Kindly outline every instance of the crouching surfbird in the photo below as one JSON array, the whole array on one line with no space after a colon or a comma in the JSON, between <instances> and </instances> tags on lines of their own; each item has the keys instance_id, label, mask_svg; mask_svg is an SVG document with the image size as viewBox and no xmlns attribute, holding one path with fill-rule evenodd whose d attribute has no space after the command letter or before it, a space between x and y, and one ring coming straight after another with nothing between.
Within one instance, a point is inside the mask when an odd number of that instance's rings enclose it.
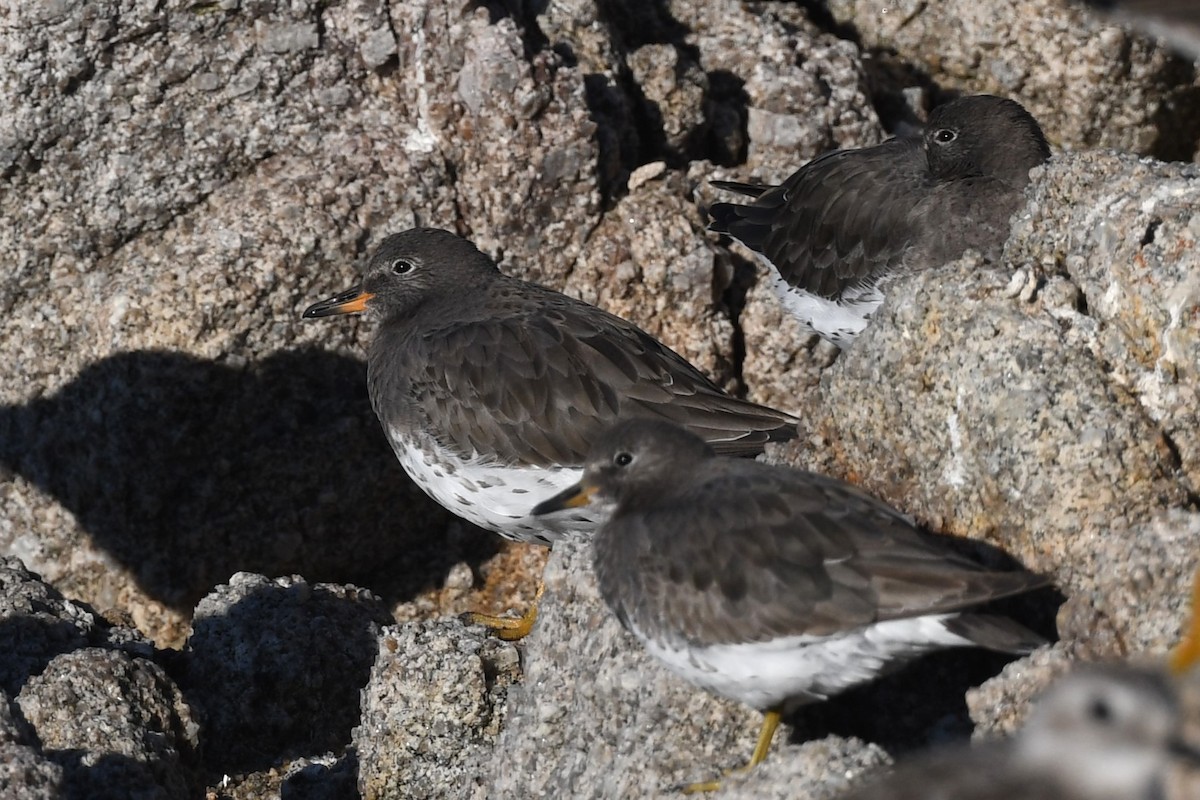
<instances>
[{"instance_id":1,"label":"crouching surfbird","mask_svg":"<svg viewBox=\"0 0 1200 800\"><path fill-rule=\"evenodd\" d=\"M1007 618L965 612L969 607L1046 585L1048 579L1025 571L991 571L950 550L946 542L919 531L900 513L849 484L812 473L753 461L719 457L702 439L665 421L633 420L616 425L597 440L586 458L582 481L536 507L536 515L584 507L596 499L615 506L593 539L595 570L600 593L623 625L672 670L704 689L764 711L767 716L748 768L764 760L781 714L798 705L824 699L875 678L922 654L945 648L975 646L1011 653L1026 653L1044 642L1035 634Z\"/></svg>"},{"instance_id":2,"label":"crouching surfbird","mask_svg":"<svg viewBox=\"0 0 1200 800\"><path fill-rule=\"evenodd\" d=\"M512 540L550 545L564 536L591 534L604 510L574 510L538 517L529 514L534 505L578 480L588 447L610 424L636 415L671 419L697 434L723 455L755 455L770 441L795 437L795 417L727 394L681 356L626 320L547 288L502 274L493 261L468 241L441 229L418 228L387 237L372 256L360 285L306 309L305 318L367 311L381 320L369 347L367 375L370 400L398 459L409 476L433 499L460 517ZM520 621L473 615L474 620L498 629L504 638L519 638L529 631L536 614L536 603Z\"/></svg>"},{"instance_id":3,"label":"crouching surfbird","mask_svg":"<svg viewBox=\"0 0 1200 800\"><path fill-rule=\"evenodd\" d=\"M962 255L970 247L994 257L1009 234L1009 219L1020 206L1031 169L1049 159L1050 149L1036 120L1018 102L993 96L973 96L951 101L933 110L923 135L891 139L871 148L833 151L808 162L778 187L718 181L712 185L756 198L748 205L717 203L710 208L710 230L730 235L754 251L762 261L785 308L822 337L845 349L865 327L882 301L887 283L901 274L939 265Z\"/></svg>"}]
</instances>

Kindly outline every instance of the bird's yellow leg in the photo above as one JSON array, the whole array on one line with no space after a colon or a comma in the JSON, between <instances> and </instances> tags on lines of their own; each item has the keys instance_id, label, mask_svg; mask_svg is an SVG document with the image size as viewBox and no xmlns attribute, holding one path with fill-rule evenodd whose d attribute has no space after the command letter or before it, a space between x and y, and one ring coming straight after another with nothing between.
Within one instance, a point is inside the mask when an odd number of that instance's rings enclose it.
<instances>
[{"instance_id":1,"label":"bird's yellow leg","mask_svg":"<svg viewBox=\"0 0 1200 800\"><path fill-rule=\"evenodd\" d=\"M742 772L747 772L764 761L769 751L775 733L781 720L781 712L777 709L772 709L765 713L763 722L755 748L749 762L743 767L727 771L726 775ZM683 787L683 794L693 794L714 791L722 785L720 779L701 782L693 783Z\"/></svg>"},{"instance_id":2,"label":"bird's yellow leg","mask_svg":"<svg viewBox=\"0 0 1200 800\"><path fill-rule=\"evenodd\" d=\"M1200 661L1200 570L1194 578L1191 606L1191 620L1180 641L1172 650L1168 657L1168 666L1171 672L1178 675L1187 671Z\"/></svg>"},{"instance_id":3,"label":"bird's yellow leg","mask_svg":"<svg viewBox=\"0 0 1200 800\"><path fill-rule=\"evenodd\" d=\"M479 612L469 612L463 616L467 622L484 626L494 631L498 637L506 641L516 641L528 635L536 621L538 614L538 605L545 591L545 585L543 580L539 585L533 601L528 610L521 617L505 617L486 614Z\"/></svg>"}]
</instances>

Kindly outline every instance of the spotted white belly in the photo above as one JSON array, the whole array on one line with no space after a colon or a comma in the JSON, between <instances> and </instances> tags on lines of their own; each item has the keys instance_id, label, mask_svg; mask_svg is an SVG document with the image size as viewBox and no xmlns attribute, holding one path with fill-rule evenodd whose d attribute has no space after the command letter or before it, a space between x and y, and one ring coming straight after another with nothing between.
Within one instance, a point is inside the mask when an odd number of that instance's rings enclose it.
<instances>
[{"instance_id":1,"label":"spotted white belly","mask_svg":"<svg viewBox=\"0 0 1200 800\"><path fill-rule=\"evenodd\" d=\"M956 615L948 614L882 622L833 637L793 636L764 642L694 646L679 642L663 643L646 638L635 628L633 632L653 655L685 679L713 693L763 710L828 698L854 686L871 681L912 658L942 648L971 645L972 641L946 630L944 622Z\"/></svg>"},{"instance_id":2,"label":"spotted white belly","mask_svg":"<svg viewBox=\"0 0 1200 800\"><path fill-rule=\"evenodd\" d=\"M463 519L513 540L549 544L562 539L589 536L595 529L608 510L590 506L537 517L530 516L529 511L539 503L578 481L583 469L569 467L525 468L502 465L477 455L465 459L427 439L423 448L414 438L391 428L387 436L400 463L412 480L428 495L444 507Z\"/></svg>"},{"instance_id":3,"label":"spotted white belly","mask_svg":"<svg viewBox=\"0 0 1200 800\"><path fill-rule=\"evenodd\" d=\"M793 286L787 282L765 256L755 253L767 269L772 281L772 285L786 311L808 326L816 333L843 349L849 346L866 327L874 313L882 303L884 296L878 285L847 289L839 300L830 300Z\"/></svg>"}]
</instances>

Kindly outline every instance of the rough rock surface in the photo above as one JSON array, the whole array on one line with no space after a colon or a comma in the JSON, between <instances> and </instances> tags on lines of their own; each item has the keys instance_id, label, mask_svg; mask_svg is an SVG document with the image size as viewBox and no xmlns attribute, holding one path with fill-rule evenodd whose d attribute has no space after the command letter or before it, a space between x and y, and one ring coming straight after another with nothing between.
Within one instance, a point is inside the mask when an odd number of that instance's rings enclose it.
<instances>
[{"instance_id":1,"label":"rough rock surface","mask_svg":"<svg viewBox=\"0 0 1200 800\"><path fill-rule=\"evenodd\" d=\"M15 696L30 677L39 674L55 656L88 646L123 649L133 655L148 656L154 651L152 645L136 630L111 624L86 604L66 598L55 588L30 571L14 556L0 556L0 654L0 690Z\"/></svg>"},{"instance_id":2,"label":"rough rock surface","mask_svg":"<svg viewBox=\"0 0 1200 800\"><path fill-rule=\"evenodd\" d=\"M199 731L178 688L155 658L154 648L135 630L110 624L85 604L67 599L23 566L16 557L0 557L0 794L7 798L119 796L197 797L204 787L199 770Z\"/></svg>"},{"instance_id":3,"label":"rough rock surface","mask_svg":"<svg viewBox=\"0 0 1200 800\"><path fill-rule=\"evenodd\" d=\"M178 688L157 663L122 652L97 648L84 648L56 656L41 674L31 677L15 700L27 722L31 725L44 755L63 767L66 796L83 798L102 786L106 796L135 796L160 799L198 797L203 793L199 772L199 730Z\"/></svg>"},{"instance_id":4,"label":"rough rock surface","mask_svg":"<svg viewBox=\"0 0 1200 800\"><path fill-rule=\"evenodd\" d=\"M378 597L352 586L310 584L298 577L274 579L240 572L198 604L183 659L180 681L205 730L204 759L211 769L227 772L265 768L281 757L313 754L345 746L358 716L358 691L367 681L380 630L392 620Z\"/></svg>"},{"instance_id":5,"label":"rough rock surface","mask_svg":"<svg viewBox=\"0 0 1200 800\"><path fill-rule=\"evenodd\" d=\"M522 677L517 647L490 636L484 629L452 620L412 623L387 630L378 639L379 649L369 682L362 694L362 716L353 738L359 766L359 786L362 796L371 800L394 797L435 798L446 796L484 798L496 796L486 777L493 756L503 764L504 754L492 751L495 739L505 722L508 692Z\"/></svg>"},{"instance_id":6,"label":"rough rock surface","mask_svg":"<svg viewBox=\"0 0 1200 800\"><path fill-rule=\"evenodd\" d=\"M1068 599L1057 615L1063 640L971 692L1001 664L968 656L931 661L877 689L801 712L762 770L729 780L727 797L833 793L851 774L924 743L1010 727L1047 673L1072 660L1166 650L1178 632L1200 533L1194 513L1199 479L1196 170L1102 152L1057 157L1039 173L1001 264L987 268L971 258L902 283L859 344L839 357L784 317L745 250L729 250L702 230L714 178L777 181L825 149L873 144L954 91L993 91L1021 99L1067 149L1103 146L1191 159L1200 138L1200 98L1194 65L1060 0L785 3L689 0L462 4L443 0L73 4L14 0L0 25L0 314L0 553L21 558L0 565L0 688L10 697L11 727L0 717L0 785L21 797L47 797L77 786L82 762L56 761L37 744L14 698L49 686L49 664L65 686L94 687L100 664L118 685L110 712L160 678L150 659L188 679L185 698L204 712L199 745L219 773L249 753L245 774L206 777L216 797L344 797L417 779L427 794L641 796L742 763L755 736L756 714L698 693L647 659L595 600L579 553L555 554L544 620L523 650L526 674L514 685L510 650L452 622L422 623L451 609L521 605L542 559L453 520L406 481L373 420L362 383L367 324L299 321L304 305L348 287L373 241L417 222L452 228L472 238L505 269L603 305L644 325L725 384L805 416L802 441L770 456L854 479L936 529L983 539L1056 576ZM147 754L104 773L174 781L174 761ZM182 645L198 602L241 570L301 580L240 576L200 605L186 654L169 658L146 643ZM379 640L389 607L408 623ZM485 782L461 780L476 765Z\"/></svg>"},{"instance_id":7,"label":"rough rock surface","mask_svg":"<svg viewBox=\"0 0 1200 800\"><path fill-rule=\"evenodd\" d=\"M1085 346L1094 359L1105 365L1113 385L1132 396L1161 430L1191 490L1200 490L1200 324L1200 167L1185 168L1103 151L1051 161L1032 188L1029 210L1017 222L1005 256L1010 263L1031 267L1040 280L1052 285L1061 280L1076 291L1064 293L1060 288L1044 302L1071 332L1072 344Z\"/></svg>"},{"instance_id":8,"label":"rough rock surface","mask_svg":"<svg viewBox=\"0 0 1200 800\"><path fill-rule=\"evenodd\" d=\"M1190 61L1175 55L1167 47L1139 37L1066 0L947 0L932 4L919 0L829 0L828 8L836 20L851 27L866 47L894 51L941 86L969 94L986 93L1019 97L1057 145L1072 148L1110 147L1175 159L1192 159L1200 145L1200 111L1197 107L1196 70Z\"/></svg>"},{"instance_id":9,"label":"rough rock surface","mask_svg":"<svg viewBox=\"0 0 1200 800\"><path fill-rule=\"evenodd\" d=\"M34 748L17 744L0 744L0 787L11 800L57 800L64 796L63 772L62 767L39 754Z\"/></svg>"}]
</instances>

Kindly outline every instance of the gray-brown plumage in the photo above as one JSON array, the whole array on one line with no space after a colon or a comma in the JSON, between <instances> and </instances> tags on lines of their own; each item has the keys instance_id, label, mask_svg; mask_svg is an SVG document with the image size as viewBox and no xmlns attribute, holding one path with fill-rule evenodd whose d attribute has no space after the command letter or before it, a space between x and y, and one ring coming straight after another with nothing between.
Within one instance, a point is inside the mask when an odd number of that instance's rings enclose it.
<instances>
[{"instance_id":1,"label":"gray-brown plumage","mask_svg":"<svg viewBox=\"0 0 1200 800\"><path fill-rule=\"evenodd\" d=\"M657 416L683 424L727 454L756 454L766 442L794 437L796 420L790 415L729 396L680 356L628 321L562 294L500 273L493 261L464 239L444 230L417 228L386 238L372 257L361 285L306 310L305 318L365 310L381 318L368 354L368 387L373 406L403 467L423 489L454 513L512 539L549 543L562 534L591 532L596 520L585 512L563 515L557 520L533 520L527 513L537 502L576 480L589 445L613 422L635 415Z\"/></svg>"},{"instance_id":2,"label":"gray-brown plumage","mask_svg":"<svg viewBox=\"0 0 1200 800\"><path fill-rule=\"evenodd\" d=\"M598 439L589 453L580 483L534 509L535 514L580 506L595 496L614 509L593 539L595 571L601 594L623 624L673 670L707 690L773 713L795 704L822 699L872 679L924 653L943 648L974 645L1007 652L1028 652L1043 640L1007 618L967 613L972 606L1046 585L1046 578L1023 571L993 572L952 551L945 542L920 532L900 513L845 482L807 472L745 460L720 457L700 439L668 422L634 419L617 425Z\"/></svg>"},{"instance_id":3,"label":"gray-brown plumage","mask_svg":"<svg viewBox=\"0 0 1200 800\"><path fill-rule=\"evenodd\" d=\"M1012 739L973 746L948 748L918 757L846 795L843 800L1107 800L1186 800L1170 791L1173 768L1192 771L1200 767L1200 753L1182 737L1184 722L1176 686L1164 672L1122 665L1084 667L1053 685L1034 707L1025 726Z\"/></svg>"},{"instance_id":4,"label":"gray-brown plumage","mask_svg":"<svg viewBox=\"0 0 1200 800\"><path fill-rule=\"evenodd\" d=\"M777 187L714 181L715 186L756 198L748 205L721 203L712 205L710 229L735 237L761 257L786 308L820 335L843 347L850 345L882 301L885 283L901 273L944 264L971 247L993 256L1008 236L1010 215L1021 205L1030 170L1050 157L1048 145L1036 120L1015 101L991 96L973 96L952 101L935 109L922 136L895 138L874 147L826 153L805 165Z\"/></svg>"}]
</instances>

